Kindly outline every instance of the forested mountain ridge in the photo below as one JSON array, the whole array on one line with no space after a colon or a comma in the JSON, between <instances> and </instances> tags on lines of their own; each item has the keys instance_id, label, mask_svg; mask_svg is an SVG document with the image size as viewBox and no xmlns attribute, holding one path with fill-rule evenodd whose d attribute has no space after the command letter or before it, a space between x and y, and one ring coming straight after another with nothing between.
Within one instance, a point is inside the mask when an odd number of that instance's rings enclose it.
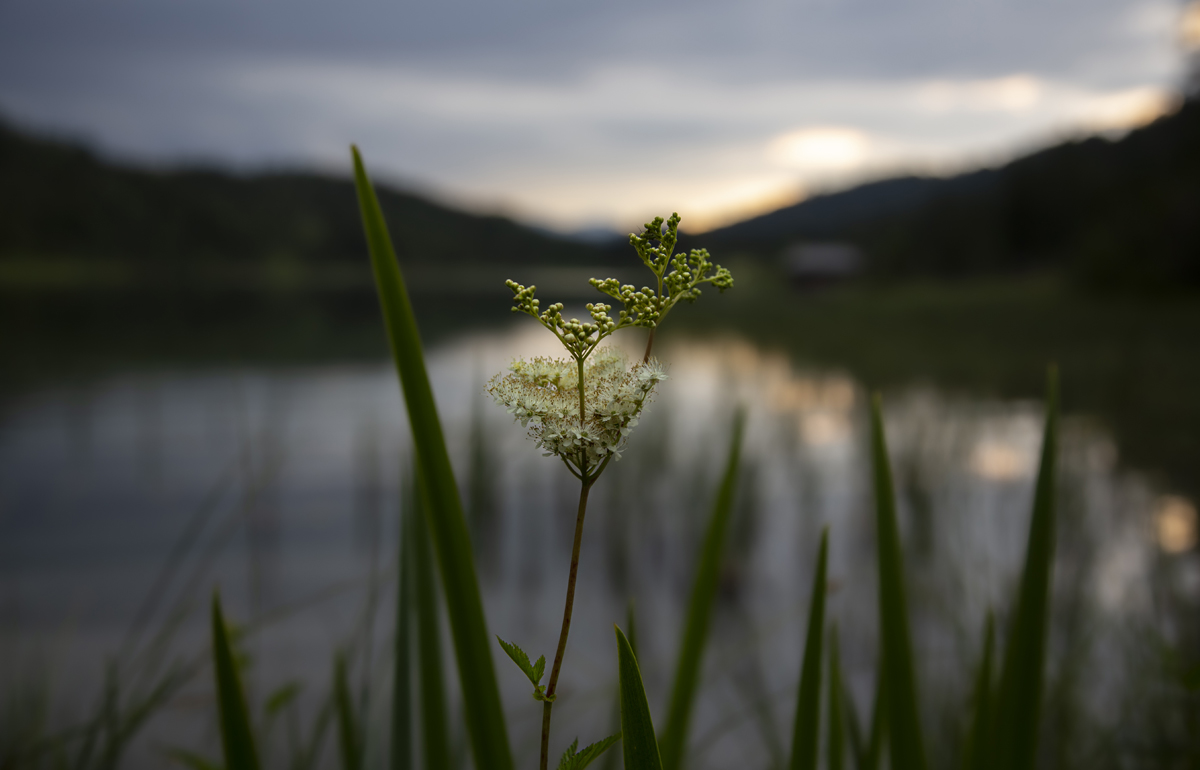
<instances>
[{"instance_id":1,"label":"forested mountain ridge","mask_svg":"<svg viewBox=\"0 0 1200 770\"><path fill-rule=\"evenodd\" d=\"M947 178L900 177L812 198L795 205L687 239L681 246L706 245L720 257L740 250L772 259L793 242L842 240L862 247L871 276L890 277L983 275L1050 269L1068 273L1083 284L1105 287L1200 286L1200 102L1191 99L1173 113L1115 140L1096 137L1056 145L1004 165ZM241 176L215 170L150 170L118 165L70 143L30 136L0 125L0 258L45 256L123 260L158 271L189 264L256 264L275 259L307 265L335 264L360 265L365 247L352 182L310 173L270 173ZM617 243L595 246L555 236L502 217L464 213L406 192L380 187L379 194L401 259L413 265L586 265L625 259L627 248Z\"/></svg>"},{"instance_id":2,"label":"forested mountain ridge","mask_svg":"<svg viewBox=\"0 0 1200 770\"><path fill-rule=\"evenodd\" d=\"M1064 270L1084 284L1106 287L1200 285L1200 101L1184 102L1177 111L1115 140L1096 137L1062 144L1025 156L1003 166L943 179L911 177L885 180L822 196L699 236L713 250L741 249L772 258L796 241L842 240L858 244L866 254L869 272L881 277L974 275L1044 269Z\"/></svg>"},{"instance_id":3,"label":"forested mountain ridge","mask_svg":"<svg viewBox=\"0 0 1200 770\"><path fill-rule=\"evenodd\" d=\"M101 257L160 265L199 261L236 263L283 258L306 264L351 261L362 264L365 245L352 181L309 173L267 173L241 176L215 170L187 169L161 171L135 168L104 160L86 149L64 142L31 136L0 124L0 258L15 256ZM378 192L400 259L420 264L593 264L599 256L591 246L540 232L503 217L468 214L415 195L379 185Z\"/></svg>"}]
</instances>

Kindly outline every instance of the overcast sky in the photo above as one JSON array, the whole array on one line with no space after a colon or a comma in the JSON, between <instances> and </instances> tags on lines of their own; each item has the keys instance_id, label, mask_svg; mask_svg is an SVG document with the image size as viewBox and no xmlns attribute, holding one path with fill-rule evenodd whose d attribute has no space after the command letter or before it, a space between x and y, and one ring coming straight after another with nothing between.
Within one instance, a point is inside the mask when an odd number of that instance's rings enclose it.
<instances>
[{"instance_id":1,"label":"overcast sky","mask_svg":"<svg viewBox=\"0 0 1200 770\"><path fill-rule=\"evenodd\" d=\"M457 203L563 229L603 226L627 230L655 215L678 210L694 231L793 201L808 193L902 170L943 172L998 161L1073 134L1140 124L1161 111L1180 78L1180 0L763 0L670 2L614 0L449 0L415 3L398 0L0 0L0 118L77 137L114 155L157 163L202 161L242 168L296 166L348 173L348 143L358 142L375 176Z\"/></svg>"}]
</instances>

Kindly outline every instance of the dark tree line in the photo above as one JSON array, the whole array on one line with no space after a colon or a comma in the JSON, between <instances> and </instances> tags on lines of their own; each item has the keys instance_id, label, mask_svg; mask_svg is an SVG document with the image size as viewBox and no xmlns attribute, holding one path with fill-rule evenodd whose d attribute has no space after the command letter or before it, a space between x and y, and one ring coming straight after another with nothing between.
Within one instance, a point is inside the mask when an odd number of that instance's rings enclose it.
<instances>
[{"instance_id":1,"label":"dark tree line","mask_svg":"<svg viewBox=\"0 0 1200 770\"><path fill-rule=\"evenodd\" d=\"M215 170L148 170L119 165L69 143L34 137L0 125L0 258L11 255L103 256L166 267L193 260L238 262L283 257L303 262L362 261L365 247L354 188L348 179L301 173L275 173L241 176ZM442 206L414 194L381 187L380 197L402 259L433 263L594 263L596 253L586 245L544 234L503 217L473 215Z\"/></svg>"},{"instance_id":2,"label":"dark tree line","mask_svg":"<svg viewBox=\"0 0 1200 770\"><path fill-rule=\"evenodd\" d=\"M931 275L950 277L1047 269L1064 270L1085 286L1108 288L1159 288L1200 285L1200 101L1190 99L1175 112L1116 140L1095 137L1063 144L1026 156L1001 167L943 179L912 177L888 180L817 198L709 234L703 239L715 247L741 248L767 256L774 256L789 243L806 240L845 240L861 246L867 257L870 272L879 277Z\"/></svg>"}]
</instances>

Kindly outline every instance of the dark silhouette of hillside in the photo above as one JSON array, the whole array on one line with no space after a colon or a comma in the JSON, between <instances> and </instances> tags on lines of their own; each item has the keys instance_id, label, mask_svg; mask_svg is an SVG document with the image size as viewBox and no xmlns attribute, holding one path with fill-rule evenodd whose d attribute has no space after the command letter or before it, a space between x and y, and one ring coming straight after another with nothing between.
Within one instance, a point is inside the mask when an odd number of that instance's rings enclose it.
<instances>
[{"instance_id":1,"label":"dark silhouette of hillside","mask_svg":"<svg viewBox=\"0 0 1200 770\"><path fill-rule=\"evenodd\" d=\"M823 196L689 239L684 246L706 245L720 256L737 249L773 259L788 245L804 241L848 241L863 248L868 272L876 278L927 276L951 277L1049 270L1067 273L1083 285L1112 289L1200 286L1200 102L1192 99L1174 112L1115 141L1097 137L1057 145L1004 165L948 178L906 177L886 180ZM354 192L350 180L303 173L278 173L240 176L213 170L154 171L118 165L71 144L29 136L0 125L0 259L14 256L101 257L135 264L143 275L175 274L190 265L251 265L278 262L304 266L341 265L363 268L364 245ZM628 248L618 243L589 244L558 237L502 217L467 214L401 191L381 187L380 196L402 261L436 267L533 264L576 265L625 261Z\"/></svg>"},{"instance_id":2,"label":"dark silhouette of hillside","mask_svg":"<svg viewBox=\"0 0 1200 770\"><path fill-rule=\"evenodd\" d=\"M867 184L844 192L822 196L699 236L708 247L724 251L735 248L774 258L786 245L799 241L846 240L865 250L870 272L879 277L976 275L1048 269L1064 270L1084 285L1106 288L1156 288L1200 285L1200 102L1192 99L1170 114L1115 141L1097 137L1065 143L1018 159L1002 167L941 179L906 177Z\"/></svg>"},{"instance_id":3,"label":"dark silhouette of hillside","mask_svg":"<svg viewBox=\"0 0 1200 770\"><path fill-rule=\"evenodd\" d=\"M304 173L276 173L240 176L213 170L156 171L126 167L100 158L87 150L61 141L32 137L0 124L0 257L48 255L78 257L101 256L169 269L183 262L240 262L284 258L307 264L345 261L364 266L365 247L354 188L349 180ZM457 211L412 194L380 186L379 194L401 260L445 266L456 264L576 264L597 262L597 252L590 246L536 231L499 216L480 216Z\"/></svg>"}]
</instances>

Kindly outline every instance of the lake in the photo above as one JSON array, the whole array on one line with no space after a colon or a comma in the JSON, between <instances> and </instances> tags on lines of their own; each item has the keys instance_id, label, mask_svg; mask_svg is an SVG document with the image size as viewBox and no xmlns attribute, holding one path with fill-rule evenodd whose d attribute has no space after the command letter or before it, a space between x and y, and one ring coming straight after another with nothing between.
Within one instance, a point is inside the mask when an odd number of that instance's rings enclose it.
<instances>
[{"instance_id":1,"label":"lake","mask_svg":"<svg viewBox=\"0 0 1200 770\"><path fill-rule=\"evenodd\" d=\"M219 585L228 615L236 622L262 621L244 641L252 699L259 703L289 680L304 682L296 715L312 719L329 688L335 651L346 650L371 719L367 755L378 762L386 756L400 505L408 498L411 445L394 370L380 363L129 371L70 385L46 385L7 402L0 420L0 688L47 702L55 727L85 719L102 694L106 664L126 673L206 652L208 598ZM552 754L577 735L586 744L615 731L615 621L624 627L632 601L643 671L656 719L663 716L699 545L726 457L734 412L744 407L748 422L739 488L690 742L692 767L772 766L787 756L812 575L821 529L830 529L829 620L837 623L853 701L867 720L877 661L873 509L867 429L868 392L849 372L811 367L739 336L675 338L657 352L669 372L620 461L613 464L591 493L573 627L555 712ZM886 428L896 478L926 727L937 765L951 762L965 718L987 610L995 609L1001 632L1022 564L1041 440L1043 405L911 386L883 393ZM1174 640L1194 621L1184 612L1200 595L1195 504L1118 463L1120 447L1100 421L1072 413L1064 422L1059 468L1060 512L1047 714L1068 714L1084 737L1130 728L1126 713L1144 697L1148 648ZM551 658L557 641L578 488L559 462L542 455L482 387L517 356L556 355L551 337L531 323L502 331L464 332L428 350L430 373L472 528L490 632ZM217 756L211 673L201 669L147 724L124 766L162 767L164 747L181 746ZM535 761L541 712L524 678L496 649L495 659L518 765ZM278 764L288 738L281 726L270 745ZM444 628L446 670L454 678L448 630ZM334 765L332 739L323 756Z\"/></svg>"}]
</instances>

